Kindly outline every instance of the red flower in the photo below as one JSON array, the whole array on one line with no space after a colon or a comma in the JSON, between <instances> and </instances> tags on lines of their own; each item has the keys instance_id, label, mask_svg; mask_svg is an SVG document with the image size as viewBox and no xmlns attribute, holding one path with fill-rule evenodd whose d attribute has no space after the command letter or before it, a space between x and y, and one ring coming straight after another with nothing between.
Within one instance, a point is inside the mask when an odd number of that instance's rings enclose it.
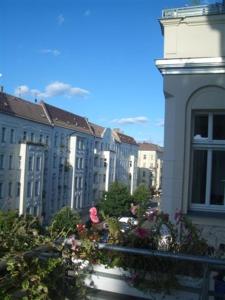
<instances>
[{"instance_id":1,"label":"red flower","mask_svg":"<svg viewBox=\"0 0 225 300\"><path fill-rule=\"evenodd\" d=\"M141 227L137 227L139 228L136 228L135 232L138 237L143 238L148 237L150 233L147 229Z\"/></svg>"}]
</instances>

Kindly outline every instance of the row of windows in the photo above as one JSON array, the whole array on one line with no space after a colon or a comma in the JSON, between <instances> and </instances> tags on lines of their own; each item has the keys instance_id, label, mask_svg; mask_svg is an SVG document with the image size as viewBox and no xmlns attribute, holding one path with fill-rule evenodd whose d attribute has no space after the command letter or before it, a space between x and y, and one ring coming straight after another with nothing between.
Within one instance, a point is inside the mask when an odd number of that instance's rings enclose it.
<instances>
[{"instance_id":1,"label":"row of windows","mask_svg":"<svg viewBox=\"0 0 225 300\"><path fill-rule=\"evenodd\" d=\"M34 158L33 156L29 156L28 163L28 169L29 171L33 171L34 169ZM14 156L11 153L8 157L8 169L11 170L13 169ZM0 154L0 170L6 169L5 168L5 156L4 154ZM39 155L36 159L35 165L36 171L40 171L41 169L41 158ZM19 155L18 163L18 167L20 170L21 164L21 158Z\"/></svg>"},{"instance_id":2,"label":"row of windows","mask_svg":"<svg viewBox=\"0 0 225 300\"><path fill-rule=\"evenodd\" d=\"M44 144L44 143L48 145L49 143L49 137L50 136L41 134L38 136L34 136L36 135L32 132L28 133L27 131L23 131L22 136L22 141L27 141L39 143ZM8 142L12 144L16 142L15 137L15 133L16 133L15 129L11 128L11 129L4 127L2 127L1 130L1 143L6 143Z\"/></svg>"},{"instance_id":3,"label":"row of windows","mask_svg":"<svg viewBox=\"0 0 225 300\"><path fill-rule=\"evenodd\" d=\"M103 183L105 183L106 179L106 175L104 174L95 174L94 177L93 182L94 180L94 184Z\"/></svg>"},{"instance_id":4,"label":"row of windows","mask_svg":"<svg viewBox=\"0 0 225 300\"><path fill-rule=\"evenodd\" d=\"M1 182L0 183L0 199L4 198L5 196L12 197L14 196L19 197L20 195L20 182L17 182L15 188L13 182L8 182L8 184Z\"/></svg>"}]
</instances>

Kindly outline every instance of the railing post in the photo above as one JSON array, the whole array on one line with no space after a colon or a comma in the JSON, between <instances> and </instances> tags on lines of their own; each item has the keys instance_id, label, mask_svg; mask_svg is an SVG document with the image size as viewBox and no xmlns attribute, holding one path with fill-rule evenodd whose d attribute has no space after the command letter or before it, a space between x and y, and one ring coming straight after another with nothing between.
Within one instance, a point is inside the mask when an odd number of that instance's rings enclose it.
<instances>
[{"instance_id":1,"label":"railing post","mask_svg":"<svg viewBox=\"0 0 225 300\"><path fill-rule=\"evenodd\" d=\"M200 300L208 300L209 298L209 292L210 274L209 265L207 263L203 266L204 268L203 281L201 293L199 299Z\"/></svg>"}]
</instances>

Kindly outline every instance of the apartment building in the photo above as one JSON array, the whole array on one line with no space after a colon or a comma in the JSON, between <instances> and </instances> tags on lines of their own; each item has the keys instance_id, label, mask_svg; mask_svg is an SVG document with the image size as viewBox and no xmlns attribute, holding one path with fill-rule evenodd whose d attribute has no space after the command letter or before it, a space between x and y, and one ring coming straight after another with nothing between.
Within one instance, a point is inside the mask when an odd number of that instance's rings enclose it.
<instances>
[{"instance_id":1,"label":"apartment building","mask_svg":"<svg viewBox=\"0 0 225 300\"><path fill-rule=\"evenodd\" d=\"M131 147L127 147L126 155L123 149L125 143L115 140L113 131L109 128L104 128L98 125L91 123L85 118L55 107L43 102L37 104L0 92L0 208L4 210L13 209L18 209L21 214L30 213L48 219L63 206L67 206L80 210L89 207L102 196L103 191L107 191L110 184L116 180L122 181L127 184L132 192L135 186L135 170L132 170L132 180L124 181L124 176L117 174L116 167L117 160L116 151L124 153L123 160L130 161L135 154ZM127 163L126 178L129 178L131 171Z\"/></svg>"},{"instance_id":2,"label":"apartment building","mask_svg":"<svg viewBox=\"0 0 225 300\"><path fill-rule=\"evenodd\" d=\"M128 136L121 132L117 129L113 129L113 134L115 142L116 152L116 172L115 179L125 184L129 183L128 187L131 194L133 194L133 193L137 186L137 169L138 149L139 147L133 137Z\"/></svg>"},{"instance_id":3,"label":"apartment building","mask_svg":"<svg viewBox=\"0 0 225 300\"><path fill-rule=\"evenodd\" d=\"M144 143L139 143L138 160L138 184L145 184L147 187L156 189L157 190L161 189L162 181L162 177L163 155L163 148L157 145L149 143L143 142Z\"/></svg>"},{"instance_id":4,"label":"apartment building","mask_svg":"<svg viewBox=\"0 0 225 300\"><path fill-rule=\"evenodd\" d=\"M225 243L225 225L224 221L225 205L225 82L225 9L224 4L216 4L165 10L160 23L164 37L164 58L156 61L156 65L163 76L165 100L165 141L163 193L162 205L164 210L172 216L177 209L186 214L202 230L205 237L213 244Z\"/></svg>"}]
</instances>

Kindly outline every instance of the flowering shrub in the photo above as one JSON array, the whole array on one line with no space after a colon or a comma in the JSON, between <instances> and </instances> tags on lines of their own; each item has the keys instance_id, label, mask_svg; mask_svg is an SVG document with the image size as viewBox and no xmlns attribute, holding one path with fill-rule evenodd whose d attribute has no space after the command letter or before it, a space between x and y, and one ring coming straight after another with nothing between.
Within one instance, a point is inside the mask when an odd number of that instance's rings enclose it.
<instances>
[{"instance_id":1,"label":"flowering shrub","mask_svg":"<svg viewBox=\"0 0 225 300\"><path fill-rule=\"evenodd\" d=\"M124 234L121 230L121 226L116 217L105 217L103 222L94 223L88 228L80 222L79 215L66 207L58 213L49 227L45 230L41 227L37 219L30 216L19 216L14 212L0 213L0 259L5 262L5 268L0 269L0 299L57 299L64 299L66 295L76 295L76 299L85 299L85 288L83 282L85 277L90 271L93 264L102 264L108 267L121 267L129 272L130 276L125 278L129 284L146 291L167 291L178 286L176 274L190 274L194 276L202 275L202 267L180 262L174 263L167 259L152 256L148 257L134 254L130 255L119 252L103 250L98 249L98 242L105 242L127 247L166 251L174 253L180 253L198 255L208 255L209 247L195 226L181 212L176 212L173 223L169 220L169 216L161 212L154 212L146 218L139 216L138 225L131 225L129 230ZM65 242L56 243L58 237ZM68 276L72 272L73 276Z\"/></svg>"}]
</instances>

